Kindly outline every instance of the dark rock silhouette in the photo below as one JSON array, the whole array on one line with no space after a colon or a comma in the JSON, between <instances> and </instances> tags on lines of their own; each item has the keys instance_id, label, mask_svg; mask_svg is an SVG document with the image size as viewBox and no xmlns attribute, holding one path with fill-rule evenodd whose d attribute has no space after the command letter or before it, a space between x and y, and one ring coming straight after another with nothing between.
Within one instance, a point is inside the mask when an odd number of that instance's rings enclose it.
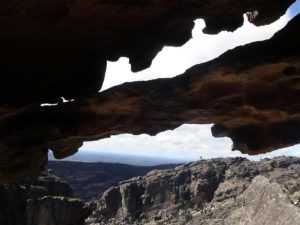
<instances>
[{"instance_id":1,"label":"dark rock silhouette","mask_svg":"<svg viewBox=\"0 0 300 225\"><path fill-rule=\"evenodd\" d=\"M27 179L19 183L0 185L0 224L3 225L83 225L86 217L90 214L91 210L90 206L85 204L83 201L74 197L73 192L69 185L64 181L57 177L49 174L45 172L37 178Z\"/></svg>"},{"instance_id":2,"label":"dark rock silhouette","mask_svg":"<svg viewBox=\"0 0 300 225\"><path fill-rule=\"evenodd\" d=\"M122 56L130 57L130 62L134 71L142 70L150 66L152 60L159 51L166 45L178 46L184 44L191 36L191 31L194 25L193 21L198 18L205 18L207 26L205 31L209 33L217 33L224 29L232 31L242 25L244 13L256 10L261 14L252 22L257 25L263 25L273 22L283 14L294 0L284 0L275 2L270 0L260 1L246 0L242 2L238 1L225 2L221 0L216 0L213 4L210 0L186 1L175 0L171 2L167 0L129 1L118 0L98 1L87 0L83 2L79 0L72 1L64 0L53 0L49 1L31 0L21 1L13 0L0 2L1 9L0 16L1 33L0 42L0 72L1 76L0 91L0 103L17 104L23 104L32 102L59 101L61 96L68 98L79 98L97 93L103 82L106 65L106 60L115 60Z\"/></svg>"}]
</instances>

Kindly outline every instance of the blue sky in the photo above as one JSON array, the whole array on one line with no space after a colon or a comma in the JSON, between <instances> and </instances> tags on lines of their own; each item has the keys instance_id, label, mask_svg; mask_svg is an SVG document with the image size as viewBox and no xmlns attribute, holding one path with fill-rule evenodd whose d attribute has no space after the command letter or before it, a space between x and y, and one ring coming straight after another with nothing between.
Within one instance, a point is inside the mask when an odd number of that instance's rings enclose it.
<instances>
[{"instance_id":1,"label":"blue sky","mask_svg":"<svg viewBox=\"0 0 300 225\"><path fill-rule=\"evenodd\" d=\"M298 0L289 8L288 13L291 18L297 15L298 13L299 15L300 9L300 1Z\"/></svg>"},{"instance_id":2,"label":"blue sky","mask_svg":"<svg viewBox=\"0 0 300 225\"><path fill-rule=\"evenodd\" d=\"M256 27L245 20L244 26L233 32L222 32L217 35L209 35L203 34L202 30L205 25L204 21L200 19L195 21L195 27L193 31L193 38L183 46L179 48L169 47L165 47L157 56L154 60L150 68L138 73L132 73L127 58L121 58L116 62L108 62L107 75L104 82L103 90L116 85L126 82L140 80L148 80L165 77L173 77L184 72L187 69L196 64L211 60L229 49L255 41L268 39L273 36L275 32L283 28L290 19L299 13L300 9L300 0L299 0L288 10L287 14L274 23L263 27ZM244 155L236 151L231 151L231 140L227 138L215 138L211 136L210 129L211 125L191 125L184 125L172 131L165 131L153 137L145 134L136 136L129 134L120 135L98 141L88 142L84 144L80 151L107 152L146 156L177 158L188 160L197 160L200 156L204 158L243 156L253 159L283 155L291 155L300 156L300 145L280 150L267 154L251 157Z\"/></svg>"}]
</instances>

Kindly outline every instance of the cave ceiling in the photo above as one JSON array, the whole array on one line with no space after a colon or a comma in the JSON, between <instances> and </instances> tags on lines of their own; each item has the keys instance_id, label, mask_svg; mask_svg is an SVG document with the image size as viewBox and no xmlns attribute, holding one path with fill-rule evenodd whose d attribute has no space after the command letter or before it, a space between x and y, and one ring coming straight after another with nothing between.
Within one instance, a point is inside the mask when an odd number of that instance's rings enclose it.
<instances>
[{"instance_id":1,"label":"cave ceiling","mask_svg":"<svg viewBox=\"0 0 300 225\"><path fill-rule=\"evenodd\" d=\"M63 158L75 153L84 141L96 140L123 133L155 135L159 132L175 128L185 123L204 124L213 123L212 134L216 137L231 137L234 149L250 154L259 154L300 143L300 45L300 16L296 16L288 25L271 39L238 47L209 62L192 67L183 74L173 78L123 84L98 93L103 83L107 60L116 60L122 56L128 57L133 71L139 71L149 67L156 54L166 45L179 46L190 40L195 18L203 18L206 23L205 33L214 34L224 30L233 31L243 24L243 14L249 12L251 22L258 26L272 23L285 13L294 0L270 1L247 0L243 1L231 0L224 1L192 0L181 1L155 0L9 0L0 0L0 152L0 182L11 182L36 173L46 165L48 149L51 149L57 158ZM61 103L54 107L40 107L40 103L61 101L62 96L66 98L74 98L75 102Z\"/></svg>"}]
</instances>

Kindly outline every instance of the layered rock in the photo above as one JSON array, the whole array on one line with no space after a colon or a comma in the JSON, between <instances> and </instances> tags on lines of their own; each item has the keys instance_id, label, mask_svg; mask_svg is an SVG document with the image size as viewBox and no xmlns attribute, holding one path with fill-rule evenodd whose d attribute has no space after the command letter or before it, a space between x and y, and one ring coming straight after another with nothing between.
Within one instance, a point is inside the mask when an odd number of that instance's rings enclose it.
<instances>
[{"instance_id":1,"label":"layered rock","mask_svg":"<svg viewBox=\"0 0 300 225\"><path fill-rule=\"evenodd\" d=\"M34 179L28 179L16 184L6 184L0 186L0 224L11 225L83 225L85 219L89 214L91 212L89 206L84 204L80 199L74 198L72 190L68 184L59 178L50 174L44 173L44 174Z\"/></svg>"},{"instance_id":2,"label":"layered rock","mask_svg":"<svg viewBox=\"0 0 300 225\"><path fill-rule=\"evenodd\" d=\"M207 24L205 31L209 33L215 33L221 30L233 30L242 24L242 14L247 12L251 21L259 26L271 22L284 13L293 0L275 1L184 1L97 1L93 0L42 2L36 0L16 1L1 1L0 74L3 79L0 86L0 183L12 182L40 172L46 164L48 148L53 150L55 157L62 158L74 154L84 141L96 140L123 133L155 135L159 132L175 128L185 123L207 124L214 123L213 135L219 137L227 136L233 139L233 148L249 154L257 154L296 144L300 142L299 95L299 31L300 17L298 16L270 40L240 47L226 53L212 61L192 68L176 78L126 84L108 90L100 94L96 94L102 82L106 59L116 59L120 56L128 56L135 71L149 65L156 53L165 45L179 45L188 40L193 24L193 20L200 17L205 19ZM39 104L44 101L56 101L60 96L71 98L75 97L76 101L50 108L41 108Z\"/></svg>"},{"instance_id":3,"label":"layered rock","mask_svg":"<svg viewBox=\"0 0 300 225\"><path fill-rule=\"evenodd\" d=\"M252 161L242 158L235 158L204 160L194 163L184 165L170 170L152 171L143 177L139 177L123 182L118 186L108 189L102 196L93 214L88 220L88 224L147 224L151 225L166 224L178 225L183 224L198 225L207 224L211 225L224 224L240 225L249 224L283 225L298 224L300 216L300 158L284 157L278 157L274 159L266 159L259 162Z\"/></svg>"}]
</instances>

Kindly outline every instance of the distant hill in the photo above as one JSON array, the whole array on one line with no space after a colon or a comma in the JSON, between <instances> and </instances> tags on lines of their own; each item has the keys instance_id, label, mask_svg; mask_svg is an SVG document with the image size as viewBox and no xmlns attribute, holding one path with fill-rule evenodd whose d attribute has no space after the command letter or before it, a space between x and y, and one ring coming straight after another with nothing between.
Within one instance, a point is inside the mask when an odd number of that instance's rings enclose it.
<instances>
[{"instance_id":1,"label":"distant hill","mask_svg":"<svg viewBox=\"0 0 300 225\"><path fill-rule=\"evenodd\" d=\"M164 164L178 164L187 163L188 161L189 160L175 159L161 157L145 156L132 155L124 154L111 153L101 152L94 152L82 150L71 156L64 159L64 161L70 161L93 162L100 162L117 163L133 165L140 166L152 166ZM51 152L49 152L48 157L50 160L54 160L54 158Z\"/></svg>"},{"instance_id":2,"label":"distant hill","mask_svg":"<svg viewBox=\"0 0 300 225\"><path fill-rule=\"evenodd\" d=\"M87 162L65 161L48 161L48 169L52 170L51 173L62 178L68 182L71 186L74 191L75 196L79 197L87 201L98 200L102 193L107 189L112 186L116 186L120 181L129 179L136 176L143 176L147 173L152 170L159 169L159 170L166 169L175 168L179 164L169 164L153 166L136 166L124 164L116 163L104 163L100 162L96 163Z\"/></svg>"}]
</instances>

